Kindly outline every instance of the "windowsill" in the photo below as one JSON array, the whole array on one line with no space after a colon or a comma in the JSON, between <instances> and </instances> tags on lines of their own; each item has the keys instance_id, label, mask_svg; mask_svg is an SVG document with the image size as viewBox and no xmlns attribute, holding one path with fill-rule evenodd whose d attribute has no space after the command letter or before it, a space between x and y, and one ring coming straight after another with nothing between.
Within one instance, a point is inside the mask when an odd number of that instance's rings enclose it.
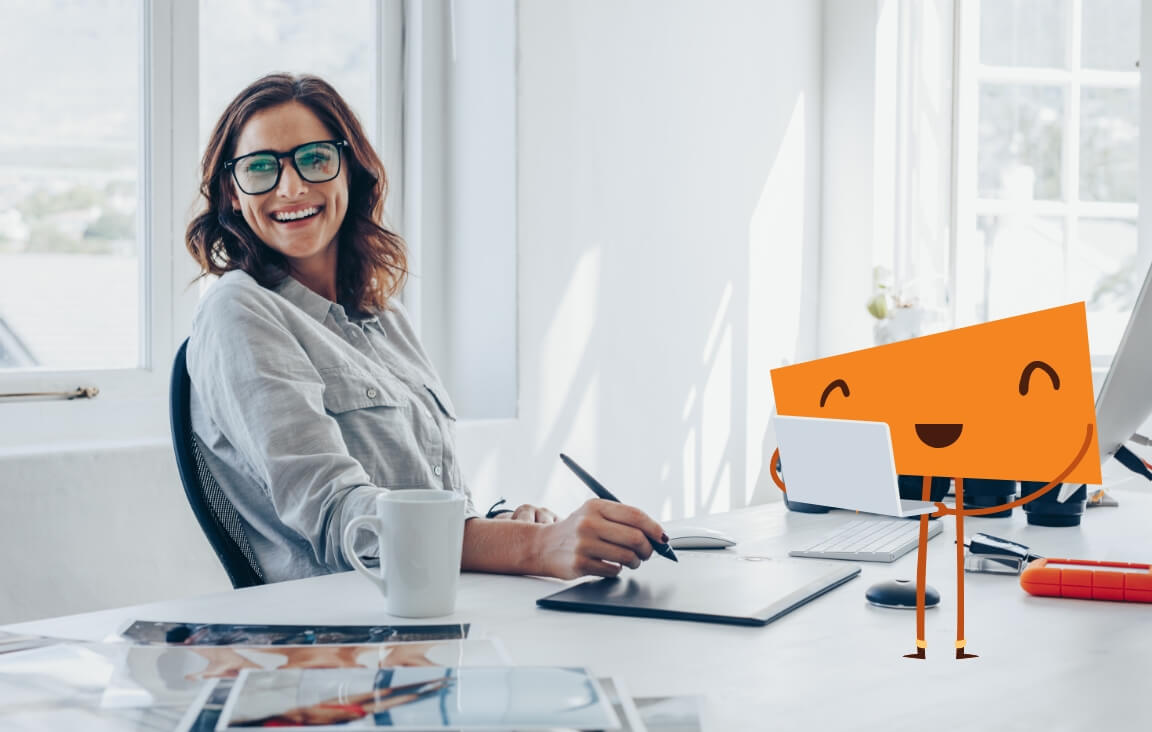
<instances>
[{"instance_id":1,"label":"windowsill","mask_svg":"<svg viewBox=\"0 0 1152 732\"><path fill-rule=\"evenodd\" d=\"M158 448L171 449L171 442L169 437L150 438L115 440L63 440L56 442L0 448L0 461L68 454L123 451Z\"/></svg>"}]
</instances>

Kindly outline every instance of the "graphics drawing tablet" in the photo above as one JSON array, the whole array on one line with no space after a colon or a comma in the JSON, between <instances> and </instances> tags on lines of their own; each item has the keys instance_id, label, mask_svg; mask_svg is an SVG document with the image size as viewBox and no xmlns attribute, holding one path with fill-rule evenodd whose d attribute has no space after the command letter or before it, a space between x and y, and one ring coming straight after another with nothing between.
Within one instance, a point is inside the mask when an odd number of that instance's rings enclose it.
<instances>
[{"instance_id":1,"label":"graphics drawing tablet","mask_svg":"<svg viewBox=\"0 0 1152 732\"><path fill-rule=\"evenodd\" d=\"M722 553L698 554L681 553L677 564L655 556L635 571L625 569L619 577L586 581L537 600L537 606L552 609L745 625L762 626L857 576L860 572L859 566L840 563L740 555L726 551Z\"/></svg>"}]
</instances>

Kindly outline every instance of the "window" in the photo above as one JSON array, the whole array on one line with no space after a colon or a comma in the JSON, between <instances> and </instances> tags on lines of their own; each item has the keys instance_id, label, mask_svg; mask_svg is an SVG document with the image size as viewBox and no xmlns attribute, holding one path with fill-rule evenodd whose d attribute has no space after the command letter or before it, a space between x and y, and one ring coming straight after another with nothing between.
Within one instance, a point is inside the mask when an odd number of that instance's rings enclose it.
<instances>
[{"instance_id":1,"label":"window","mask_svg":"<svg viewBox=\"0 0 1152 732\"><path fill-rule=\"evenodd\" d=\"M63 370L136 368L143 360L140 345L142 255L138 225L141 146L141 6L134 0L108 0L80 3L5 0L5 41L0 46L0 93L6 101L0 120L0 372L21 369Z\"/></svg>"},{"instance_id":2,"label":"window","mask_svg":"<svg viewBox=\"0 0 1152 732\"><path fill-rule=\"evenodd\" d=\"M331 83L350 104L375 145L379 145L377 124L376 1L370 0L200 0L200 75L199 149L203 150L211 130L227 103L250 82L265 74L276 71L317 74Z\"/></svg>"},{"instance_id":3,"label":"window","mask_svg":"<svg viewBox=\"0 0 1152 732\"><path fill-rule=\"evenodd\" d=\"M1078 300L1087 302L1091 348L1098 365L1105 365L1116 348L1152 255L1138 247L1139 72L1141 4L1138 0L961 0L957 17L956 234L953 265L956 325L964 325Z\"/></svg>"}]
</instances>

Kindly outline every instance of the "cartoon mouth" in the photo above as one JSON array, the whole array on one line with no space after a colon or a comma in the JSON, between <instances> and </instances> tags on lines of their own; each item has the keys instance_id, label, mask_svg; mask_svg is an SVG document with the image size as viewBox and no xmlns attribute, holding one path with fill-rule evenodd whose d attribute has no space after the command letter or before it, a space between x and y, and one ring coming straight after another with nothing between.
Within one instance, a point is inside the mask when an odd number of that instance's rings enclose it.
<instances>
[{"instance_id":1,"label":"cartoon mouth","mask_svg":"<svg viewBox=\"0 0 1152 732\"><path fill-rule=\"evenodd\" d=\"M934 448L942 448L953 444L959 437L963 428L963 424L916 424L915 429L920 440L927 445Z\"/></svg>"}]
</instances>

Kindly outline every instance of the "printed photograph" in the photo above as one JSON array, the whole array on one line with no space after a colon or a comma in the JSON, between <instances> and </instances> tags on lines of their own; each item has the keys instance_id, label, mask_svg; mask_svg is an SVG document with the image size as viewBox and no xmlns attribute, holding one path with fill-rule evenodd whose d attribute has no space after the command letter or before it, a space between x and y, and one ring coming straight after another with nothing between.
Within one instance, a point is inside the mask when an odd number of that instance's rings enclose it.
<instances>
[{"instance_id":1,"label":"printed photograph","mask_svg":"<svg viewBox=\"0 0 1152 732\"><path fill-rule=\"evenodd\" d=\"M143 707L191 704L203 691L207 681L235 679L245 670L338 669L363 669L371 671L385 667L494 666L507 663L507 655L496 639L381 644L286 646L132 646L124 649L123 660L116 666L104 695L104 707Z\"/></svg>"},{"instance_id":2,"label":"printed photograph","mask_svg":"<svg viewBox=\"0 0 1152 732\"><path fill-rule=\"evenodd\" d=\"M440 640L467 638L470 624L347 626L231 624L216 624L138 620L129 624L119 635L133 643L146 645L295 645L352 644Z\"/></svg>"},{"instance_id":3,"label":"printed photograph","mask_svg":"<svg viewBox=\"0 0 1152 732\"><path fill-rule=\"evenodd\" d=\"M559 728L619 730L620 723L598 681L581 668L545 667L504 667L434 668L408 667L377 670L345 669L266 671L246 671L240 676L221 716L219 729L240 729L254 727L306 727L312 729L342 729L350 726L402 730L543 730Z\"/></svg>"}]
</instances>

